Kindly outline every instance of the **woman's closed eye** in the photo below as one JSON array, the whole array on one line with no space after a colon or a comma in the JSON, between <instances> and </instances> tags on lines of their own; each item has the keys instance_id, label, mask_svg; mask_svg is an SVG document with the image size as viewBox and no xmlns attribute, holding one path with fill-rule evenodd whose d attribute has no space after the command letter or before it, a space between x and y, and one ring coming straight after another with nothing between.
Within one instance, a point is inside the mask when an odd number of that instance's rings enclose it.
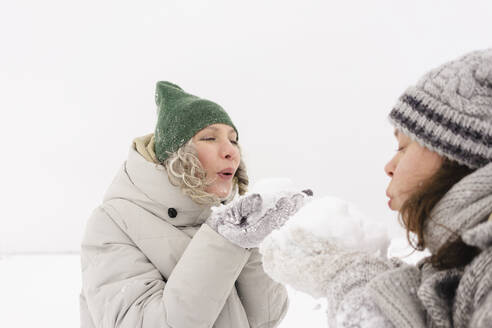
<instances>
[{"instance_id":1,"label":"woman's closed eye","mask_svg":"<svg viewBox=\"0 0 492 328\"><path fill-rule=\"evenodd\" d=\"M400 152L404 150L407 146L408 145L398 145L398 148L395 150L398 152Z\"/></svg>"},{"instance_id":2,"label":"woman's closed eye","mask_svg":"<svg viewBox=\"0 0 492 328\"><path fill-rule=\"evenodd\" d=\"M202 141L214 141L217 139L214 137L205 137L200 139ZM232 144L237 145L238 145L238 141L236 140L229 140Z\"/></svg>"}]
</instances>

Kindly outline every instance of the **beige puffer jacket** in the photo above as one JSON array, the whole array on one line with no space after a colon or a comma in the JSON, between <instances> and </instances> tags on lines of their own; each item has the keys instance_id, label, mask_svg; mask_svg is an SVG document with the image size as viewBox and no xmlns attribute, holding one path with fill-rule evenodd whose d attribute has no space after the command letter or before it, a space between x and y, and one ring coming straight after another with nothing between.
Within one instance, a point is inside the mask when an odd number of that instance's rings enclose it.
<instances>
[{"instance_id":1,"label":"beige puffer jacket","mask_svg":"<svg viewBox=\"0 0 492 328\"><path fill-rule=\"evenodd\" d=\"M184 328L216 327L221 328L276 327L287 312L288 302L286 289L269 278L263 271L261 257L257 249L245 250L231 243L204 224L210 213L210 208L198 205L169 183L166 171L160 166L148 161L138 153L133 145L125 162L105 195L103 204L95 209L87 223L81 250L82 274L82 290L80 299L82 327L161 327Z\"/></svg>"}]
</instances>

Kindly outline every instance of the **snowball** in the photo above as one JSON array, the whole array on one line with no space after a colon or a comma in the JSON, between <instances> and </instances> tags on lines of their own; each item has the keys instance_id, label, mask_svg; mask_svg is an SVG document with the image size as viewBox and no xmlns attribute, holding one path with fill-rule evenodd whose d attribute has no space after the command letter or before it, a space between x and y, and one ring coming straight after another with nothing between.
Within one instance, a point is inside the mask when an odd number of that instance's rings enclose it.
<instances>
[{"instance_id":1,"label":"snowball","mask_svg":"<svg viewBox=\"0 0 492 328\"><path fill-rule=\"evenodd\" d=\"M363 250L380 255L386 256L386 251L389 241L385 227L380 223L366 217L351 204L337 197L326 196L321 198L315 199L306 205L287 222L286 229L292 230L292 228L299 227L308 231L318 237L331 241L340 247L352 250Z\"/></svg>"}]
</instances>

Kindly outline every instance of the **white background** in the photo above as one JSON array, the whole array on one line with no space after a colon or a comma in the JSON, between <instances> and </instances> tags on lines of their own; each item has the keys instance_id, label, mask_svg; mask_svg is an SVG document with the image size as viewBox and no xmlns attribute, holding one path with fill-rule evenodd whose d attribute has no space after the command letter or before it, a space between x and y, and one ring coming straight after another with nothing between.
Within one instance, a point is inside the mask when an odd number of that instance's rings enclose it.
<instances>
[{"instance_id":1,"label":"white background","mask_svg":"<svg viewBox=\"0 0 492 328\"><path fill-rule=\"evenodd\" d=\"M85 220L100 202L103 194L126 155L133 138L154 131L155 121L154 89L156 80L170 80L190 92L217 102L227 110L237 126L252 182L264 177L291 177L296 183L310 187L319 195L331 194L352 201L370 216L396 224L395 215L387 209L385 190L388 180L382 169L396 147L386 116L400 94L430 68L472 50L491 46L492 5L490 1L252 1L68 1L0 0L0 50L1 168L1 189L0 254L27 252L77 252Z\"/></svg>"},{"instance_id":2,"label":"white background","mask_svg":"<svg viewBox=\"0 0 492 328\"><path fill-rule=\"evenodd\" d=\"M48 319L50 307L61 313L60 326L77 326L75 294L79 287L78 262L75 257L50 258L48 262L30 257L23 260L4 258L9 254L78 252L85 220L100 202L105 190L125 158L132 139L153 131L155 122L154 86L157 80L171 80L187 91L219 103L226 109L239 129L241 142L252 182L267 177L289 177L299 184L313 189L317 195L334 195L354 202L367 215L386 221L395 237L400 233L395 216L386 206L385 188L389 180L382 169L396 147L387 116L399 95L429 69L469 51L492 46L492 1L416 1L230 1L136 1L0 0L0 107L1 173L0 254L5 255L0 267L3 295L12 295L2 299L12 317L21 318L31 326L39 317L22 315L26 306L46 306L37 309ZM22 281L48 288L44 277L51 277L54 288L52 302L38 302L28 296L47 291L32 289ZM303 317L291 315L283 326L288 326ZM63 280L56 278L65 267ZM39 274L29 277L29 269Z\"/></svg>"}]
</instances>

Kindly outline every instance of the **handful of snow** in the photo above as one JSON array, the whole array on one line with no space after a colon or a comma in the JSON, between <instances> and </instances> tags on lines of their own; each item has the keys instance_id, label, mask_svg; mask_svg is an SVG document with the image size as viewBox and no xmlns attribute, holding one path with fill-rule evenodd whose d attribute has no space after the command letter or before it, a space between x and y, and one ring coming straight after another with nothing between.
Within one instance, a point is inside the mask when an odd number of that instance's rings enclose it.
<instances>
[{"instance_id":1,"label":"handful of snow","mask_svg":"<svg viewBox=\"0 0 492 328\"><path fill-rule=\"evenodd\" d=\"M292 197L293 195L301 193L302 188L295 185L291 179L287 178L270 178L268 179L263 179L253 185L249 190L247 194L252 194L256 193L261 195L262 201L262 210L258 213L255 214L255 216L262 217L270 209L275 207L280 198L285 197ZM306 202L309 197L305 197Z\"/></svg>"},{"instance_id":2,"label":"handful of snow","mask_svg":"<svg viewBox=\"0 0 492 328\"><path fill-rule=\"evenodd\" d=\"M326 196L311 201L297 212L280 230L273 233L280 233L284 230L298 229L300 228L309 232L318 237L333 243L339 247L349 250L359 250L371 253L377 256L382 256L386 257L389 243L386 227L381 223L366 217L352 205L346 201L335 197Z\"/></svg>"},{"instance_id":3,"label":"handful of snow","mask_svg":"<svg viewBox=\"0 0 492 328\"><path fill-rule=\"evenodd\" d=\"M301 228L320 238L331 242L342 248L349 250L361 250L379 256L386 257L389 244L389 240L386 227L380 222L371 219L365 216L350 203L337 197L326 196L316 199L306 198L306 204L281 228L273 233L278 237L285 232ZM262 196L263 206L262 215L270 208L274 207L280 198L299 192L303 189L296 185L288 178L272 178L260 180L250 189L250 193L257 193Z\"/></svg>"}]
</instances>

